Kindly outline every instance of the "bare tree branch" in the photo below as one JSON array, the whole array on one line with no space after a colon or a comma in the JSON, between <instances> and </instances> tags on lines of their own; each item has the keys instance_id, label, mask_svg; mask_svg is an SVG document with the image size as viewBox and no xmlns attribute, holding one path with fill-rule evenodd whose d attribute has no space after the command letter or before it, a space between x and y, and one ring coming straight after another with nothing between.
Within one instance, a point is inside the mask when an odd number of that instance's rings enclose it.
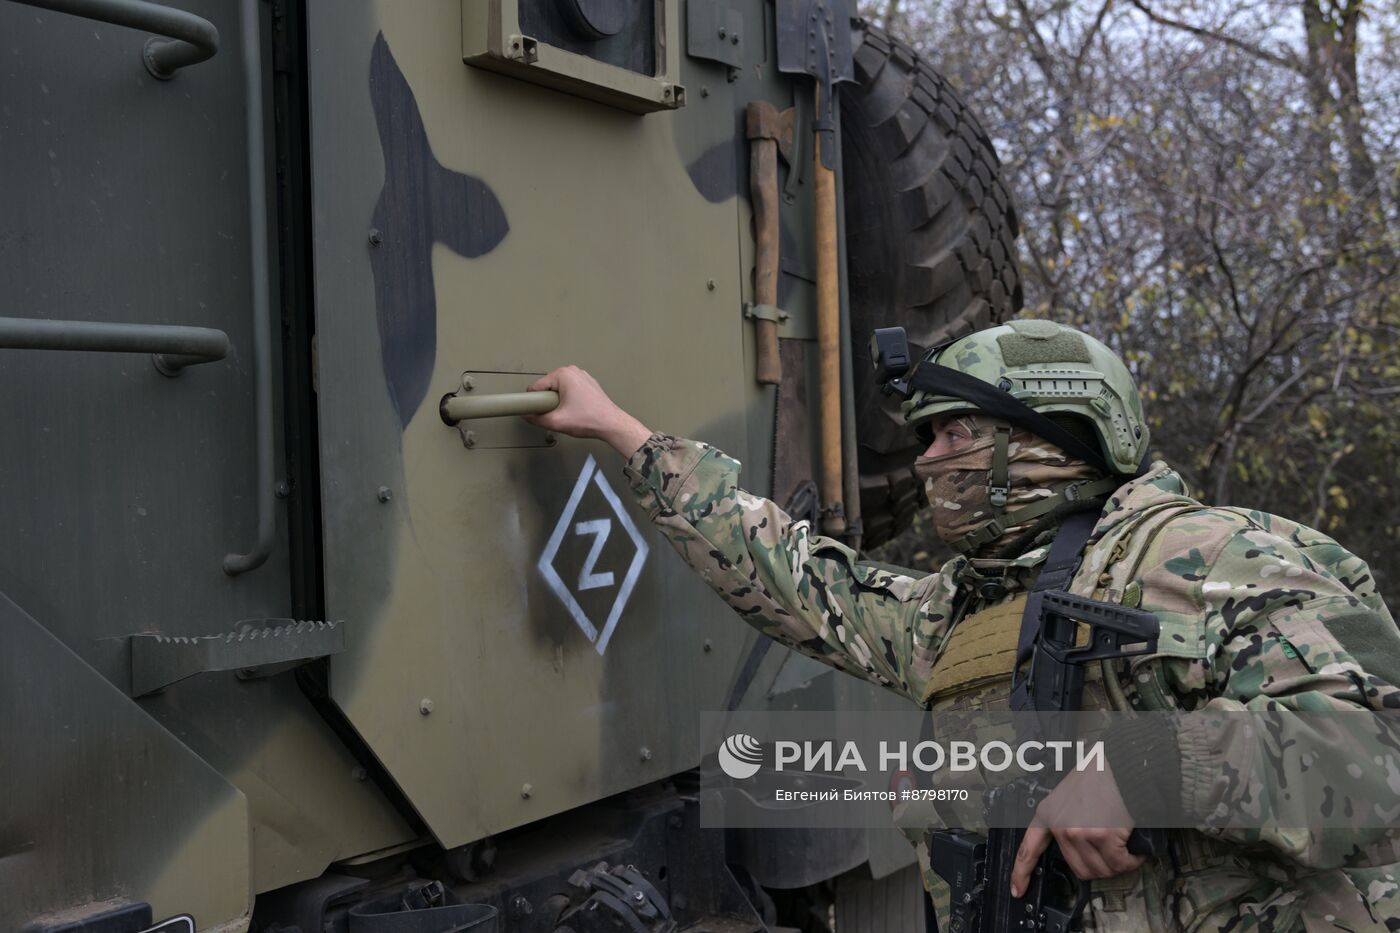
<instances>
[{"instance_id":1,"label":"bare tree branch","mask_svg":"<svg viewBox=\"0 0 1400 933\"><path fill-rule=\"evenodd\" d=\"M1198 26L1157 13L1141 0L1130 0L1131 4L1155 23L1230 46L1276 66L1303 73L1303 66L1290 51L1285 50L1283 54L1272 53L1261 47L1224 33Z\"/></svg>"}]
</instances>

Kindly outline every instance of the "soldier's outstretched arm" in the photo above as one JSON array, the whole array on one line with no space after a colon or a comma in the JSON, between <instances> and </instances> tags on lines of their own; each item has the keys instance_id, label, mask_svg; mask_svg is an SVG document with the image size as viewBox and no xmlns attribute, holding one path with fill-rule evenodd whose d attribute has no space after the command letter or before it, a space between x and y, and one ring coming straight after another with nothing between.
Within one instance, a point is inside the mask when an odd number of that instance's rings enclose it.
<instances>
[{"instance_id":1,"label":"soldier's outstretched arm","mask_svg":"<svg viewBox=\"0 0 1400 933\"><path fill-rule=\"evenodd\" d=\"M571 365L548 373L529 388L557 390L561 402L553 412L528 419L555 432L604 440L628 460L625 470L635 496L680 555L751 625L803 653L917 699L947 628L944 616L931 608L946 602L938 575L922 577L892 573L858 561L853 550L813 532L808 522L794 520L772 501L746 493L739 485L740 463L707 444L655 433L614 403L589 374Z\"/></svg>"},{"instance_id":2,"label":"soldier's outstretched arm","mask_svg":"<svg viewBox=\"0 0 1400 933\"><path fill-rule=\"evenodd\" d=\"M1400 651L1400 636L1383 604L1366 591L1366 578L1339 580L1287 539L1256 528L1237 526L1224 535L1202 526L1192 548L1162 566L1180 581L1176 603L1195 602L1203 657L1167 660L1162 671L1174 692L1206 715L1181 716L1171 752L1177 760L1137 761L1142 771L1124 774L1114 761L1129 808L1155 794L1180 799L1184 811L1218 827L1206 831L1231 842L1269 846L1292 862L1315 868L1387 864L1400 860ZM1168 608L1162 617L1189 618Z\"/></svg>"}]
</instances>

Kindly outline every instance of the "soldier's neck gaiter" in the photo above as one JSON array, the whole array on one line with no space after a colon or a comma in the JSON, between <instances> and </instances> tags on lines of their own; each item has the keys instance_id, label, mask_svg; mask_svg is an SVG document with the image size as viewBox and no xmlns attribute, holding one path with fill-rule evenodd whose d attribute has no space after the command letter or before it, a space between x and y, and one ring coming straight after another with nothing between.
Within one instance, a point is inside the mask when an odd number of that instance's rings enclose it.
<instances>
[{"instance_id":1,"label":"soldier's neck gaiter","mask_svg":"<svg viewBox=\"0 0 1400 933\"><path fill-rule=\"evenodd\" d=\"M988 490L994 452L996 427L1006 423L983 415L967 415L956 420L969 434L971 442L957 451L937 457L918 457L913 470L923 481L932 512L933 527L942 541L955 546L958 540L987 526L994 517ZM1033 532L1059 520L1045 516L1015 524L1015 512L1031 503L1054 495L1067 482L1102 477L1102 473L1090 464L1067 455L1060 448L1023 429L1013 427L1008 444L1009 482L1004 533L975 552L977 557L1006 557Z\"/></svg>"}]
</instances>

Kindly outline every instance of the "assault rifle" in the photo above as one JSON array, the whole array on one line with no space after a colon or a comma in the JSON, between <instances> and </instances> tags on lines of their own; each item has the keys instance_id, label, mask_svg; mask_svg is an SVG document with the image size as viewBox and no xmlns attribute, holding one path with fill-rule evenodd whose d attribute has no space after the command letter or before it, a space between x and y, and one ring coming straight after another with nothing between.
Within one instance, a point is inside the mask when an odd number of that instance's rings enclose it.
<instances>
[{"instance_id":1,"label":"assault rifle","mask_svg":"<svg viewBox=\"0 0 1400 933\"><path fill-rule=\"evenodd\" d=\"M1016 854L1038 805L1053 788L1039 781L1023 777L985 791L986 837L967 831L934 831L929 842L931 868L950 886L950 933L1061 933L1078 928L1090 893L1089 883L1076 878L1053 841L1043 854L1022 897L1013 897L1009 889ZM1035 712L1078 712L1082 702L1085 666L1094 661L1118 659L1156 652L1160 625L1152 613L1053 590L1030 593L1028 611L1038 613L1039 628L1027 676L1027 689ZM1134 829L1126 847L1134 854L1151 857L1164 853L1167 843L1164 831Z\"/></svg>"}]
</instances>

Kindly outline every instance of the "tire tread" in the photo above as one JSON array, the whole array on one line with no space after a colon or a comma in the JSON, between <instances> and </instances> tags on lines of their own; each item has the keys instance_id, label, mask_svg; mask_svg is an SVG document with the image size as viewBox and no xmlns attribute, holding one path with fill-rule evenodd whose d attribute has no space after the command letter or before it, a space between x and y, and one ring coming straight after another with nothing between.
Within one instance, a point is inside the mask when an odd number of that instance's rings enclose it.
<instances>
[{"instance_id":1,"label":"tire tread","mask_svg":"<svg viewBox=\"0 0 1400 933\"><path fill-rule=\"evenodd\" d=\"M853 339L863 343L870 328L901 323L920 347L1005 320L1021 309L1024 300L1015 244L1021 227L990 138L954 88L908 46L858 18L852 21L856 83L841 85L843 138L854 138L853 159L844 154L848 219L854 202L876 196L884 201L877 205L854 204L863 221L847 228L860 231L847 242L850 263ZM857 367L858 441L861 452L861 507L866 547L878 546L908 526L924 497L910 469L917 452L912 435L900 423L897 405L878 391L865 367ZM870 170L882 176L878 190L869 179L853 183L849 172ZM878 247L884 254L862 263Z\"/></svg>"}]
</instances>

